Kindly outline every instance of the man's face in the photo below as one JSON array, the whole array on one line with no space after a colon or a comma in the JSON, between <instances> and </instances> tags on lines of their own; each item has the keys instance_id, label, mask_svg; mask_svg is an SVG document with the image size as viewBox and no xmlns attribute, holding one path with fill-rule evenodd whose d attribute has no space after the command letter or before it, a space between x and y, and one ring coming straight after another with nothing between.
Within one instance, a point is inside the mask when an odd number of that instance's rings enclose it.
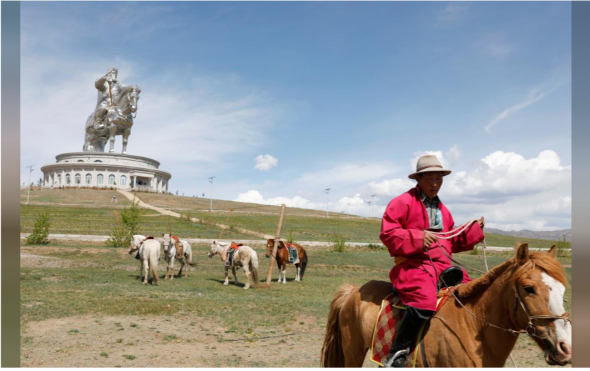
<instances>
[{"instance_id":1,"label":"man's face","mask_svg":"<svg viewBox=\"0 0 590 371\"><path fill-rule=\"evenodd\" d=\"M442 185L443 181L443 176L442 172L428 172L419 177L418 178L418 184L423 192L430 200L434 198L438 193Z\"/></svg>"}]
</instances>

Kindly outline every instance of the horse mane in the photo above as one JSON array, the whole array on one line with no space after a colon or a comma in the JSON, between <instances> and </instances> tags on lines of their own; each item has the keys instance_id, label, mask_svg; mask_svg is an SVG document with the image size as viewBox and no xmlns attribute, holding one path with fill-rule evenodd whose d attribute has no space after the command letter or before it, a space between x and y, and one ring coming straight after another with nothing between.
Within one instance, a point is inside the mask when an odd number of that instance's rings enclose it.
<instances>
[{"instance_id":1,"label":"horse mane","mask_svg":"<svg viewBox=\"0 0 590 371\"><path fill-rule=\"evenodd\" d=\"M467 298L480 292L490 287L493 282L499 277L509 268L514 267L514 258L513 258L493 268L488 272L480 277L468 283L460 285L456 287L455 294L460 298Z\"/></svg>"},{"instance_id":2,"label":"horse mane","mask_svg":"<svg viewBox=\"0 0 590 371\"><path fill-rule=\"evenodd\" d=\"M517 280L527 272L536 267L538 267L550 276L560 282L567 288L568 284L564 269L561 264L547 253L538 252L534 252L529 255L529 260L518 268L511 278L513 282Z\"/></svg>"},{"instance_id":3,"label":"horse mane","mask_svg":"<svg viewBox=\"0 0 590 371\"><path fill-rule=\"evenodd\" d=\"M529 259L523 264L518 266L511 276L509 281L514 282L531 270L537 267L552 277L560 282L566 287L568 286L567 279L563 268L559 262L548 254L544 252L533 252L529 254ZM492 283L509 269L514 267L516 263L516 258L513 258L495 267L484 275L468 283L457 286L455 293L460 298L468 298L490 287Z\"/></svg>"}]
</instances>

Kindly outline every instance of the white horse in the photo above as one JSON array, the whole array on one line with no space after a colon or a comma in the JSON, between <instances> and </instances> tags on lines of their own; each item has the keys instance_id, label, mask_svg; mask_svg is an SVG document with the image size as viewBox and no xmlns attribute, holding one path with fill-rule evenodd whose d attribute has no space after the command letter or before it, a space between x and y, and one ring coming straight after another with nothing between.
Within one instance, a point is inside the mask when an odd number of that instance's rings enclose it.
<instances>
[{"instance_id":1,"label":"white horse","mask_svg":"<svg viewBox=\"0 0 590 371\"><path fill-rule=\"evenodd\" d=\"M228 257L228 251L231 247L231 243L218 242L214 241L207 257L212 258L214 255L219 254L224 265L225 269L225 280L224 285L229 285L229 269L231 266L236 285L238 284L238 280L236 272L237 267L243 267L246 275L246 283L244 289L250 289L250 277L252 277L256 286L258 283L258 258L256 253L250 246L240 246L239 248L234 254L229 266L225 264Z\"/></svg>"},{"instance_id":2,"label":"white horse","mask_svg":"<svg viewBox=\"0 0 590 371\"><path fill-rule=\"evenodd\" d=\"M160 242L154 239L147 239L146 236L140 235L133 235L131 243L128 252L130 255L139 250L140 270L140 280L143 280L144 285L148 283L149 269L151 268L153 276L152 284L157 285L158 277L157 269L160 256ZM141 274L145 272L145 276Z\"/></svg>"},{"instance_id":3,"label":"white horse","mask_svg":"<svg viewBox=\"0 0 590 371\"><path fill-rule=\"evenodd\" d=\"M185 277L188 277L188 265L195 267L192 261L192 249L189 243L185 240L180 240L171 236L171 234L163 234L162 237L165 259L167 263L167 271L164 279L168 279L168 272L170 272L170 279L174 279L174 263L177 259L181 265L181 267L178 276L182 277L182 272L186 264Z\"/></svg>"}]
</instances>

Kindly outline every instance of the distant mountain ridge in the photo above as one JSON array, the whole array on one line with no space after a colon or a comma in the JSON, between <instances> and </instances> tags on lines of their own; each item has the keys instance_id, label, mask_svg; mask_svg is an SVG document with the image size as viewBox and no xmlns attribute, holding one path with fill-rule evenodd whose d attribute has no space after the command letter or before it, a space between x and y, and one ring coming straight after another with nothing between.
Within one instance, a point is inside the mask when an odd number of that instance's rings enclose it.
<instances>
[{"instance_id":1,"label":"distant mountain ridge","mask_svg":"<svg viewBox=\"0 0 590 371\"><path fill-rule=\"evenodd\" d=\"M567 241L571 242L571 235L572 231L571 229L567 229L551 231L532 231L528 230L514 231L505 231L497 229L485 227L485 231L493 234L497 234L518 237L534 239L538 239L551 240L557 241L562 240L565 235Z\"/></svg>"}]
</instances>

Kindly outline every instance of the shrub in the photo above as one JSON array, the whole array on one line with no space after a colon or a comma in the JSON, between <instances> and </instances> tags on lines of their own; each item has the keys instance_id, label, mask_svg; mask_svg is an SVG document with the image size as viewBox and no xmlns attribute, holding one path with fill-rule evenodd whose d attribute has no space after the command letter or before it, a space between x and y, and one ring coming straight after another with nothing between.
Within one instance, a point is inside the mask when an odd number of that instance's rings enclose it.
<instances>
[{"instance_id":1,"label":"shrub","mask_svg":"<svg viewBox=\"0 0 590 371\"><path fill-rule=\"evenodd\" d=\"M556 245L557 251L557 256L567 256L568 250L571 249L571 243L567 241L565 235L563 235L563 240L557 241Z\"/></svg>"},{"instance_id":2,"label":"shrub","mask_svg":"<svg viewBox=\"0 0 590 371\"><path fill-rule=\"evenodd\" d=\"M346 240L342 234L339 231L333 235L333 250L337 252L344 252L346 249Z\"/></svg>"},{"instance_id":3,"label":"shrub","mask_svg":"<svg viewBox=\"0 0 590 371\"><path fill-rule=\"evenodd\" d=\"M287 239L287 242L293 244L291 243L295 243L295 241L292 230L290 230L289 233L289 235Z\"/></svg>"},{"instance_id":4,"label":"shrub","mask_svg":"<svg viewBox=\"0 0 590 371\"><path fill-rule=\"evenodd\" d=\"M481 245L476 245L470 252L471 255L480 255L481 249Z\"/></svg>"},{"instance_id":5,"label":"shrub","mask_svg":"<svg viewBox=\"0 0 590 371\"><path fill-rule=\"evenodd\" d=\"M117 224L113 226L109 238L105 243L107 246L120 247L125 247L129 245L132 236L138 234L141 220L139 204L139 200L134 199L130 204L120 211L120 219L117 215L115 210L115 215L117 219Z\"/></svg>"},{"instance_id":6,"label":"shrub","mask_svg":"<svg viewBox=\"0 0 590 371\"><path fill-rule=\"evenodd\" d=\"M49 212L41 212L36 219L32 233L26 238L26 244L48 244L49 242L48 238L50 225Z\"/></svg>"}]
</instances>

